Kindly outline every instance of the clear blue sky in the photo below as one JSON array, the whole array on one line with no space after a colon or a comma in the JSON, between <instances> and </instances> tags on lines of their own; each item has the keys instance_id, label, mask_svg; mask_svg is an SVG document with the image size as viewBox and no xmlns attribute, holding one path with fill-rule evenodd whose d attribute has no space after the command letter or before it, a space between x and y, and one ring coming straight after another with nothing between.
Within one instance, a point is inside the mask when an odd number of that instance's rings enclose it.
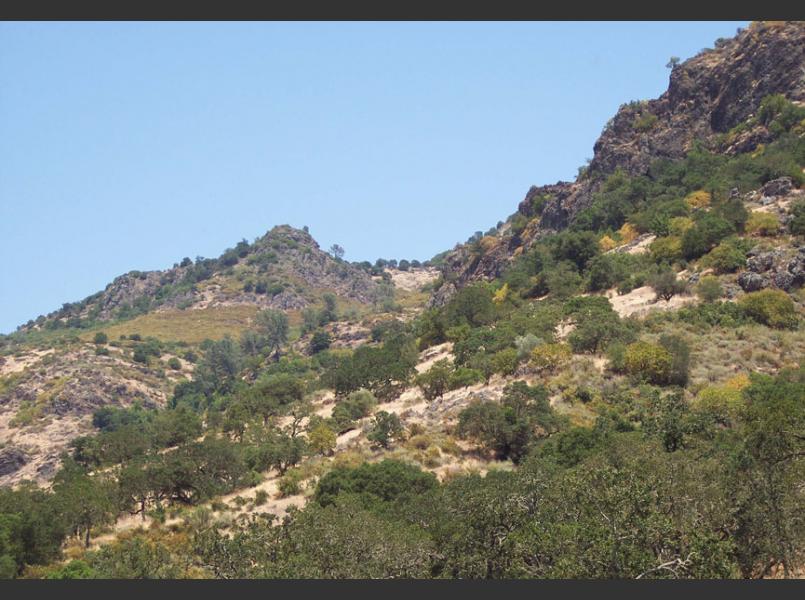
<instances>
[{"instance_id":1,"label":"clear blue sky","mask_svg":"<svg viewBox=\"0 0 805 600\"><path fill-rule=\"evenodd\" d=\"M98 291L116 276L127 271L167 268L185 256L215 257L244 237L251 241L276 224L307 225L323 248L339 242L350 260L385 258L426 259L511 215L530 185L574 178L605 123L625 101L657 97L667 87L669 56L689 57L746 23L2 23L0 32L0 332Z\"/></svg>"}]
</instances>

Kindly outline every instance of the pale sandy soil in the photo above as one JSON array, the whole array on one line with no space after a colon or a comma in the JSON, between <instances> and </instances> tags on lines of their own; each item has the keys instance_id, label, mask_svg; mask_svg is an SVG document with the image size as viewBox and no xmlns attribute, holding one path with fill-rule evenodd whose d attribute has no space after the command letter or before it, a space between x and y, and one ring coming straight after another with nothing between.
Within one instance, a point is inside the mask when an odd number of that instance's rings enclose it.
<instances>
[{"instance_id":1,"label":"pale sandy soil","mask_svg":"<svg viewBox=\"0 0 805 600\"><path fill-rule=\"evenodd\" d=\"M420 363L415 367L418 373L422 373L430 369L433 364L439 360L446 359L452 362L453 358L452 351L453 346L452 342L445 342L445 343L434 346L423 351L420 355Z\"/></svg>"},{"instance_id":2,"label":"pale sandy soil","mask_svg":"<svg viewBox=\"0 0 805 600\"><path fill-rule=\"evenodd\" d=\"M618 295L615 290L609 290L605 294L614 309L621 317L645 315L653 310L673 310L688 304L695 303L697 299L694 295L685 294L673 296L669 301L661 300L655 301L656 294L650 286L645 286L635 289L628 294Z\"/></svg>"},{"instance_id":3,"label":"pale sandy soil","mask_svg":"<svg viewBox=\"0 0 805 600\"><path fill-rule=\"evenodd\" d=\"M53 348L45 350L37 350L31 351L19 357L11 356L0 357L0 376L5 376L14 373L22 372L26 368L35 364L43 357L54 352Z\"/></svg>"},{"instance_id":4,"label":"pale sandy soil","mask_svg":"<svg viewBox=\"0 0 805 600\"><path fill-rule=\"evenodd\" d=\"M656 239L656 235L645 235L639 237L637 240L612 249L606 252L606 254L613 253L617 253L640 254L648 252L650 244Z\"/></svg>"},{"instance_id":5,"label":"pale sandy soil","mask_svg":"<svg viewBox=\"0 0 805 600\"><path fill-rule=\"evenodd\" d=\"M439 271L431 267L425 268L413 268L408 271L401 271L397 269L385 269L385 272L389 274L395 287L407 291L419 291L426 285L439 277Z\"/></svg>"}]
</instances>

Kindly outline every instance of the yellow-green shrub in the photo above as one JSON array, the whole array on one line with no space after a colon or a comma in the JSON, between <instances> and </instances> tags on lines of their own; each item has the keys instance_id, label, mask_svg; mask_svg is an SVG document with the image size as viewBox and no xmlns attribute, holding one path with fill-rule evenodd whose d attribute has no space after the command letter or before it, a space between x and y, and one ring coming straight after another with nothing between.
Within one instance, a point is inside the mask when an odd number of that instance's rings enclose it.
<instances>
[{"instance_id":1,"label":"yellow-green shrub","mask_svg":"<svg viewBox=\"0 0 805 600\"><path fill-rule=\"evenodd\" d=\"M749 317L758 322L776 328L792 328L796 326L798 319L793 301L786 293L780 290L765 289L760 291L748 293L738 300L738 304Z\"/></svg>"},{"instance_id":2,"label":"yellow-green shrub","mask_svg":"<svg viewBox=\"0 0 805 600\"><path fill-rule=\"evenodd\" d=\"M662 384L668 381L671 374L673 359L672 355L663 347L643 341L638 341L626 347L624 355L624 368L630 374L655 384Z\"/></svg>"},{"instance_id":3,"label":"yellow-green shrub","mask_svg":"<svg viewBox=\"0 0 805 600\"><path fill-rule=\"evenodd\" d=\"M537 346L532 352L530 362L531 366L537 370L554 371L571 359L572 353L570 347L564 343L551 343Z\"/></svg>"},{"instance_id":4,"label":"yellow-green shrub","mask_svg":"<svg viewBox=\"0 0 805 600\"><path fill-rule=\"evenodd\" d=\"M689 194L685 199L685 201L690 208L704 208L709 206L711 202L711 194L703 190L698 190Z\"/></svg>"},{"instance_id":5,"label":"yellow-green shrub","mask_svg":"<svg viewBox=\"0 0 805 600\"><path fill-rule=\"evenodd\" d=\"M652 259L656 262L673 262L682 259L682 243L681 238L674 236L656 238L651 244L649 249Z\"/></svg>"},{"instance_id":6,"label":"yellow-green shrub","mask_svg":"<svg viewBox=\"0 0 805 600\"><path fill-rule=\"evenodd\" d=\"M774 236L780 231L780 222L778 217L772 213L762 212L752 212L747 221L745 227L747 233L763 236Z\"/></svg>"}]
</instances>

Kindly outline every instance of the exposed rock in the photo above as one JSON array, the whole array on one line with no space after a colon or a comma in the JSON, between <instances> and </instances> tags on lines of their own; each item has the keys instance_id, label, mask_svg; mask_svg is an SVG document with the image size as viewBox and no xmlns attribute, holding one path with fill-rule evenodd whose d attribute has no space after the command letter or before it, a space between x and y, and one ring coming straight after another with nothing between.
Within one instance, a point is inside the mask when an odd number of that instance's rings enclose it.
<instances>
[{"instance_id":1,"label":"exposed rock","mask_svg":"<svg viewBox=\"0 0 805 600\"><path fill-rule=\"evenodd\" d=\"M760 192L763 197L774 198L787 195L791 192L794 187L791 177L780 177L782 178L775 179L768 182L761 188Z\"/></svg>"},{"instance_id":2,"label":"exposed rock","mask_svg":"<svg viewBox=\"0 0 805 600\"><path fill-rule=\"evenodd\" d=\"M14 447L7 447L0 450L0 477L6 476L16 472L24 466L28 462L28 458L27 454L18 448Z\"/></svg>"},{"instance_id":3,"label":"exposed rock","mask_svg":"<svg viewBox=\"0 0 805 600\"><path fill-rule=\"evenodd\" d=\"M747 259L747 269L754 273L762 273L768 271L773 266L775 258L775 254L771 252L767 252L751 256Z\"/></svg>"},{"instance_id":4,"label":"exposed rock","mask_svg":"<svg viewBox=\"0 0 805 600\"><path fill-rule=\"evenodd\" d=\"M740 274L737 281L741 288L746 292L751 292L760 290L769 286L769 282L766 277L750 271L746 271Z\"/></svg>"}]
</instances>

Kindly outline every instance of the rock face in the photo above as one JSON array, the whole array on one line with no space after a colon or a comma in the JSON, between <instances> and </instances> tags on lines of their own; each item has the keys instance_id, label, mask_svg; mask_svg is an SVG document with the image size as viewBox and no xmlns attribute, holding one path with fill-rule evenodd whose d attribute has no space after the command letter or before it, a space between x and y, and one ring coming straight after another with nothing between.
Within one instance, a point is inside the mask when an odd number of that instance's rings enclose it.
<instances>
[{"instance_id":1,"label":"rock face","mask_svg":"<svg viewBox=\"0 0 805 600\"><path fill-rule=\"evenodd\" d=\"M769 140L769 134L762 125L742 133L727 146L717 136L744 122L756 112L763 98L772 94L783 94L791 101L805 101L805 77L801 68L805 61L805 22L767 23L757 22L731 39L718 41L715 48L704 51L672 69L667 91L658 99L624 104L607 125L594 146L594 157L583 174L574 182L562 182L530 189L518 208L518 214L532 221L522 233L496 246L495 252L480 254L468 244L458 246L445 257L443 269L445 281L452 282L452 288L438 289L431 301L432 306L441 304L457 289L473 281L489 278L503 271L510 260L544 235L565 228L580 211L590 206L594 194L610 174L620 169L631 175L644 175L655 159L682 159L695 141L701 141L725 153L748 152ZM783 179L767 183L763 195L785 195L792 183Z\"/></svg>"}]
</instances>

